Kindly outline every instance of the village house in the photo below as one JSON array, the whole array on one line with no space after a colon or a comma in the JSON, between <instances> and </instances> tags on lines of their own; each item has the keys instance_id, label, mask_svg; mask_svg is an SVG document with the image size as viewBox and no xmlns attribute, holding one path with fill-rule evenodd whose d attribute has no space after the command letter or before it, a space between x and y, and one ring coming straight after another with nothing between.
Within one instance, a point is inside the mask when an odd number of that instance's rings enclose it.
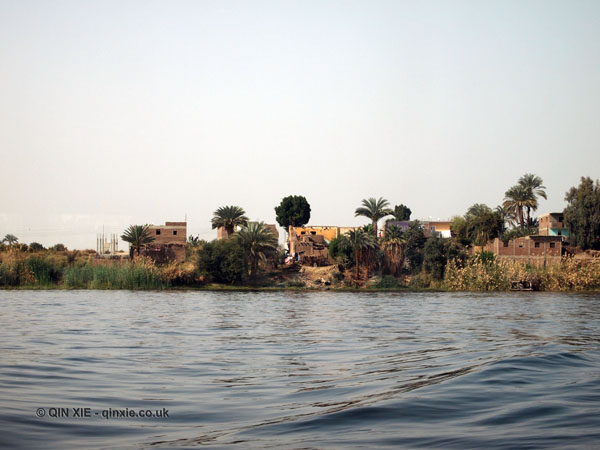
<instances>
[{"instance_id":1,"label":"village house","mask_svg":"<svg viewBox=\"0 0 600 450\"><path fill-rule=\"evenodd\" d=\"M569 237L569 230L566 226L564 222L564 218L563 213L547 213L539 216L539 235L546 236L563 236L567 238Z\"/></svg>"},{"instance_id":2,"label":"village house","mask_svg":"<svg viewBox=\"0 0 600 450\"><path fill-rule=\"evenodd\" d=\"M488 243L484 250L492 253L499 259L507 259L526 262L537 265L543 265L558 262L560 262L563 251L563 244L561 236L549 236L533 235L521 237L506 241L496 238Z\"/></svg>"},{"instance_id":3,"label":"village house","mask_svg":"<svg viewBox=\"0 0 600 450\"><path fill-rule=\"evenodd\" d=\"M316 226L294 227L290 226L288 232L288 247L290 255L294 256L299 262L322 265L323 264L333 264L334 262L329 255L329 242L342 235L354 230L359 227Z\"/></svg>"},{"instance_id":4,"label":"village house","mask_svg":"<svg viewBox=\"0 0 600 450\"><path fill-rule=\"evenodd\" d=\"M154 238L154 241L142 247L141 254L149 257L159 263L166 263L171 261L184 262L186 258L187 222L166 222L165 225L149 225L148 229L150 236Z\"/></svg>"},{"instance_id":5,"label":"village house","mask_svg":"<svg viewBox=\"0 0 600 450\"><path fill-rule=\"evenodd\" d=\"M450 229L451 221L419 221L422 227L425 237L429 237L433 235L436 235L440 237L448 238L452 237L451 228ZM387 221L382 231L382 235L385 235L385 228L395 224L402 232L406 232L415 221L397 221L391 220Z\"/></svg>"}]
</instances>

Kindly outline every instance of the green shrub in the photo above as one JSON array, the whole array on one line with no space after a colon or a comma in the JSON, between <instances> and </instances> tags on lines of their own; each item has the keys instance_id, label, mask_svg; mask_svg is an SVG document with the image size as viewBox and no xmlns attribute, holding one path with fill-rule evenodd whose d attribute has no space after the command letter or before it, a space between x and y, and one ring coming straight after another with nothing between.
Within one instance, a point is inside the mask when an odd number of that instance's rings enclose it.
<instances>
[{"instance_id":1,"label":"green shrub","mask_svg":"<svg viewBox=\"0 0 600 450\"><path fill-rule=\"evenodd\" d=\"M197 254L197 266L199 274L209 281L220 283L234 284L242 281L246 272L246 268L244 252L241 246L232 240L213 240L200 249Z\"/></svg>"}]
</instances>

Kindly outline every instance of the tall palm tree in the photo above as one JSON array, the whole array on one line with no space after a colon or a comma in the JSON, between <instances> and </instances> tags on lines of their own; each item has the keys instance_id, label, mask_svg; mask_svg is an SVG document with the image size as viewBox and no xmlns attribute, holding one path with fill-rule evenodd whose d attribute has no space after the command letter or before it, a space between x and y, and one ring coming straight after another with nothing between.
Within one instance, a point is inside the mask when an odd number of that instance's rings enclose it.
<instances>
[{"instance_id":1,"label":"tall palm tree","mask_svg":"<svg viewBox=\"0 0 600 450\"><path fill-rule=\"evenodd\" d=\"M355 259L356 280L358 279L359 273L359 268L360 260L362 259L365 252L377 248L376 236L362 228L358 228L348 233L348 243L354 251Z\"/></svg>"},{"instance_id":2,"label":"tall palm tree","mask_svg":"<svg viewBox=\"0 0 600 450\"><path fill-rule=\"evenodd\" d=\"M383 251L384 266L389 270L390 274L397 277L401 274L402 267L404 259L404 246L406 241L400 228L394 225L386 227L385 237L382 240L381 247Z\"/></svg>"},{"instance_id":3,"label":"tall palm tree","mask_svg":"<svg viewBox=\"0 0 600 450\"><path fill-rule=\"evenodd\" d=\"M11 246L17 243L18 243L18 239L15 235L11 234L6 234L2 241L2 242L6 242L9 246Z\"/></svg>"},{"instance_id":4,"label":"tall palm tree","mask_svg":"<svg viewBox=\"0 0 600 450\"><path fill-rule=\"evenodd\" d=\"M524 208L536 206L536 201L532 196L531 190L518 184L506 191L503 206L514 211L518 219L521 228L524 228Z\"/></svg>"},{"instance_id":5,"label":"tall palm tree","mask_svg":"<svg viewBox=\"0 0 600 450\"><path fill-rule=\"evenodd\" d=\"M393 213L389 207L389 202L381 197L377 201L375 198L363 199L362 202L362 207L357 208L355 211L355 216L363 216L368 218L372 220L373 227L375 236L377 236L377 224L378 220Z\"/></svg>"},{"instance_id":6,"label":"tall palm tree","mask_svg":"<svg viewBox=\"0 0 600 450\"><path fill-rule=\"evenodd\" d=\"M518 184L524 188L529 190L531 201L532 206L526 206L527 214L527 223L529 227L532 223L530 216L530 211L533 210L533 211L537 210L538 205L537 196L547 199L547 196L545 191L546 187L543 186L543 182L542 178L533 174L528 173L519 178Z\"/></svg>"},{"instance_id":7,"label":"tall palm tree","mask_svg":"<svg viewBox=\"0 0 600 450\"><path fill-rule=\"evenodd\" d=\"M250 266L250 277L254 278L257 272L259 260L265 260L269 256L274 254L277 250L277 239L269 227L262 222L250 222L233 235L237 241L244 250Z\"/></svg>"},{"instance_id":8,"label":"tall palm tree","mask_svg":"<svg viewBox=\"0 0 600 450\"><path fill-rule=\"evenodd\" d=\"M234 233L237 226L244 226L248 224L248 219L245 215L244 209L238 206L221 206L213 213L213 217L211 221L212 225L212 229L220 228L224 227L229 237Z\"/></svg>"},{"instance_id":9,"label":"tall palm tree","mask_svg":"<svg viewBox=\"0 0 600 450\"><path fill-rule=\"evenodd\" d=\"M121 238L126 242L130 243L130 258L133 258L133 251L136 250L139 257L140 251L141 246L148 244L154 241L156 239L150 235L149 229L149 225L130 225L125 231Z\"/></svg>"}]
</instances>

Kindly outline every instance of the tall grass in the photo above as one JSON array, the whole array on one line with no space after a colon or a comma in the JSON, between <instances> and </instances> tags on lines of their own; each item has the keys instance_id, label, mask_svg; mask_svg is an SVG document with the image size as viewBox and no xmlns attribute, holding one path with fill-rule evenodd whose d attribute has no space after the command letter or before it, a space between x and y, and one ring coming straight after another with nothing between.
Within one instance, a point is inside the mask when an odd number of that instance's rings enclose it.
<instances>
[{"instance_id":1,"label":"tall grass","mask_svg":"<svg viewBox=\"0 0 600 450\"><path fill-rule=\"evenodd\" d=\"M448 263L442 285L445 289L455 291L509 291L511 281L521 280L530 282L541 290L554 291L578 291L596 289L600 289L600 261L593 261L584 263L573 258L563 258L561 263L547 266L534 266L521 262L506 260L499 260L483 261L479 259L473 259L461 267L454 260Z\"/></svg>"},{"instance_id":2,"label":"tall grass","mask_svg":"<svg viewBox=\"0 0 600 450\"><path fill-rule=\"evenodd\" d=\"M133 261L121 264L101 265L97 265L87 264L83 266L78 266L70 267L65 270L63 280L65 287L72 288L107 289L159 289L169 287L169 282L161 278L159 269L155 266L153 262L147 258L138 258Z\"/></svg>"}]
</instances>

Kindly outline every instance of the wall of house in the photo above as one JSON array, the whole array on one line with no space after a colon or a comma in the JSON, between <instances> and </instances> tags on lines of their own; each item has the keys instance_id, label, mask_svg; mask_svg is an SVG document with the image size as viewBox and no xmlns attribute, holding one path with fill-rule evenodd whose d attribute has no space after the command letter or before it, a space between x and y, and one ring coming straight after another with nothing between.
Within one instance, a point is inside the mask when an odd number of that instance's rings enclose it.
<instances>
[{"instance_id":1,"label":"wall of house","mask_svg":"<svg viewBox=\"0 0 600 450\"><path fill-rule=\"evenodd\" d=\"M187 227L186 222L166 222L165 225L150 225L148 228L151 236L155 239L152 243L159 244L180 243L185 244L187 240Z\"/></svg>"},{"instance_id":2,"label":"wall of house","mask_svg":"<svg viewBox=\"0 0 600 450\"><path fill-rule=\"evenodd\" d=\"M312 226L310 227L292 227L293 232L295 232L297 236L308 235L317 235L322 236L328 241L332 240L339 236L339 227L331 226Z\"/></svg>"},{"instance_id":3,"label":"wall of house","mask_svg":"<svg viewBox=\"0 0 600 450\"><path fill-rule=\"evenodd\" d=\"M562 242L560 237L540 236L529 236L518 238L505 242L497 238L486 246L486 250L492 252L497 258L527 261L536 264L540 264L560 261L562 253Z\"/></svg>"},{"instance_id":4,"label":"wall of house","mask_svg":"<svg viewBox=\"0 0 600 450\"><path fill-rule=\"evenodd\" d=\"M145 256L147 256L159 264L165 264L171 262L184 262L186 259L186 245L181 243L161 244L151 243L142 247L140 253Z\"/></svg>"}]
</instances>

